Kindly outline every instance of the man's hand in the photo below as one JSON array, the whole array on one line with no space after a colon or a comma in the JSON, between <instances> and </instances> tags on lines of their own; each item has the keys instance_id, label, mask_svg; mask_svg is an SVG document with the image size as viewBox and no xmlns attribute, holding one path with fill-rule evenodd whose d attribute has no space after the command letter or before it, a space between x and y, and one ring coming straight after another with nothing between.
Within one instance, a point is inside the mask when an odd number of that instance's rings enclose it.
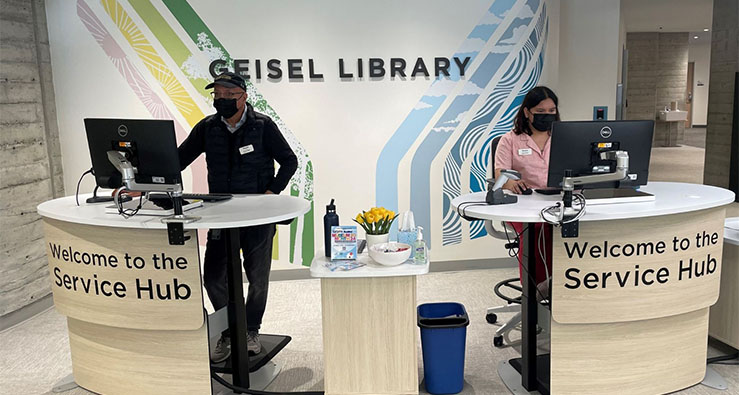
<instances>
[{"instance_id":1,"label":"man's hand","mask_svg":"<svg viewBox=\"0 0 739 395\"><path fill-rule=\"evenodd\" d=\"M528 189L527 185L522 181L524 180L509 180L503 185L503 189L507 189L517 194L522 194L524 190Z\"/></svg>"},{"instance_id":2,"label":"man's hand","mask_svg":"<svg viewBox=\"0 0 739 395\"><path fill-rule=\"evenodd\" d=\"M274 194L275 193L269 190L266 190L264 194L271 195L272 195Z\"/></svg>"}]
</instances>

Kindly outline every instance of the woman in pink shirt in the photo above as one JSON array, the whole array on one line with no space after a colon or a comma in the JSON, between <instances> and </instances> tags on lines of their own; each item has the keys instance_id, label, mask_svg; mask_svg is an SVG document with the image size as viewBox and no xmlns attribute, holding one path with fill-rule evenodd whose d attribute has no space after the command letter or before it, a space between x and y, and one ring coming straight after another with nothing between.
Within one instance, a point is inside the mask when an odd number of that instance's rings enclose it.
<instances>
[{"instance_id":1,"label":"woman in pink shirt","mask_svg":"<svg viewBox=\"0 0 739 395\"><path fill-rule=\"evenodd\" d=\"M559 121L558 98L551 89L543 86L538 86L529 91L526 95L515 118L513 130L502 136L497 147L495 158L494 174L496 179L500 176L500 171L506 169L519 171L523 177L519 180L510 180L502 187L515 193L520 194L529 189L546 188L550 151L551 124L555 121ZM536 280L537 284L546 280L544 258L546 258L546 267L551 273L551 226L547 224L535 224L536 239L541 241L537 246L537 263ZM519 238L519 249L518 258L521 265L524 248L523 238ZM511 223L518 235L523 232L523 223Z\"/></svg>"}]
</instances>

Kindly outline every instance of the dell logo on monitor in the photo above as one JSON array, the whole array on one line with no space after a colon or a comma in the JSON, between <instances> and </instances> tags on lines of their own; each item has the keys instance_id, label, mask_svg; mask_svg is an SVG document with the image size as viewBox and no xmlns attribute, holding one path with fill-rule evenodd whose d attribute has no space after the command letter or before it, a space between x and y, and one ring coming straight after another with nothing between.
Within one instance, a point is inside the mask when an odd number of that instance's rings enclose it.
<instances>
[{"instance_id":1,"label":"dell logo on monitor","mask_svg":"<svg viewBox=\"0 0 739 395\"><path fill-rule=\"evenodd\" d=\"M600 131L600 133L601 137L605 138L609 138L612 134L612 129L608 126L604 126Z\"/></svg>"},{"instance_id":2,"label":"dell logo on monitor","mask_svg":"<svg viewBox=\"0 0 739 395\"><path fill-rule=\"evenodd\" d=\"M117 130L118 134L122 137L126 137L128 133L128 130L126 126L124 125L120 125Z\"/></svg>"}]
</instances>

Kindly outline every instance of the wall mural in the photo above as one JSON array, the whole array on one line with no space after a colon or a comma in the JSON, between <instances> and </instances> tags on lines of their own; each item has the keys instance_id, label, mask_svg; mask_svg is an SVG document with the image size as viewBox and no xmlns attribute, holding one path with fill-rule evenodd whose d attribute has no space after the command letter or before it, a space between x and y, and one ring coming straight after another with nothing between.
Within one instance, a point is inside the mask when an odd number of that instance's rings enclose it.
<instances>
[{"instance_id":1,"label":"wall mural","mask_svg":"<svg viewBox=\"0 0 739 395\"><path fill-rule=\"evenodd\" d=\"M538 83L542 70L548 30L547 10L545 0L494 0L451 57L469 58L464 75L437 76L385 145L377 160L376 171L376 199L377 205L397 211L399 206L411 207L418 225L423 226L425 236L437 246L454 245L486 235L481 221L471 223L468 235L463 233L462 222L451 207L450 201L460 194L485 190L490 167L490 143L493 138L509 131L513 125L513 118L526 92ZM178 142L182 141L196 123L212 110L212 99L204 88L211 79L208 68L212 61L221 59L233 70L232 56L186 0L100 0L101 7L90 7L86 0L77 0L77 16L154 119L174 119ZM313 202L313 166L308 152L251 81L247 80L249 101L257 111L267 114L274 120L298 157L298 170L290 183L290 194ZM289 262L309 266L314 255L314 214L312 210L287 227L280 227L274 243L289 243ZM189 188L197 192L207 192L205 161L202 157L192 165L193 183ZM410 179L410 193L406 202L400 202L399 181ZM401 173L400 163L405 157L411 161L408 174ZM444 167L441 183L432 177L432 169ZM432 221L443 224L440 232L431 226ZM178 122L174 114L187 123ZM274 248L275 259L280 248ZM158 84L156 90L149 83Z\"/></svg>"},{"instance_id":2,"label":"wall mural","mask_svg":"<svg viewBox=\"0 0 739 395\"><path fill-rule=\"evenodd\" d=\"M188 3L183 0L162 0L164 4L204 56L207 61L200 64L150 0L130 0L129 3L153 35L152 40L156 40L165 50L166 54L159 54L149 40L117 0L101 0L102 5L109 18L119 30L129 45L145 65L151 76L157 81L177 110L188 123L188 132L176 122L177 137L180 142L186 137L192 127L205 116L203 108L211 109L212 99L204 88L212 79L208 72L208 64L215 59L223 59L231 66L232 60L229 54ZM256 110L270 116L276 123L298 158L298 169L290 182L290 194L311 201L311 210L289 226L289 262L309 266L314 256L313 213L313 177L312 164L306 151L294 135L251 82L247 80L247 91L250 102ZM125 52L84 0L77 0L77 12L80 19L155 119L174 119L165 102L154 93L139 70L127 58ZM202 157L193 166L193 191L207 191L205 163ZM162 56L167 56L181 67L178 74L168 68ZM193 98L182 84L189 84L199 94ZM283 227L279 227L275 242L279 242ZM277 259L279 249L275 247L273 259ZM176 76L180 73L185 76L182 81Z\"/></svg>"},{"instance_id":3,"label":"wall mural","mask_svg":"<svg viewBox=\"0 0 739 395\"><path fill-rule=\"evenodd\" d=\"M441 245L459 244L463 241L461 221L450 205L452 199L463 193L484 191L490 162L490 140L511 130L515 113L526 92L537 84L542 71L548 26L546 4L539 0L496 0L489 8L453 56L484 57L468 71L469 79L452 78L436 79L384 147L377 164L377 174L383 174L384 178L377 180L376 193L377 204L397 211L399 204L398 186L400 161L407 155L412 155L410 177L411 183L409 205L415 216L416 224L424 227L425 237L437 239L430 221L435 214L443 219ZM439 158L445 158L444 164L441 207L432 207L432 188L431 175L432 163ZM472 222L469 238L477 238L486 235L482 221ZM420 140L417 150L411 153L411 147ZM438 114L438 121L431 122Z\"/></svg>"}]
</instances>

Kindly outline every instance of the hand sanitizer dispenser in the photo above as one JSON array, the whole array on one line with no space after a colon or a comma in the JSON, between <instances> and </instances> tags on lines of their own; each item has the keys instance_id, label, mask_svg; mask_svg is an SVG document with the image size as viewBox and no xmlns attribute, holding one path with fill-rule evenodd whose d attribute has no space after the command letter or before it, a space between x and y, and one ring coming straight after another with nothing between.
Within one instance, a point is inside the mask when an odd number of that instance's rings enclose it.
<instances>
[{"instance_id":1,"label":"hand sanitizer dispenser","mask_svg":"<svg viewBox=\"0 0 739 395\"><path fill-rule=\"evenodd\" d=\"M428 257L427 258L428 250L425 241L424 242L422 233L423 227L417 227L417 238L413 246L414 247L413 254L414 263L421 265L426 264Z\"/></svg>"}]
</instances>

